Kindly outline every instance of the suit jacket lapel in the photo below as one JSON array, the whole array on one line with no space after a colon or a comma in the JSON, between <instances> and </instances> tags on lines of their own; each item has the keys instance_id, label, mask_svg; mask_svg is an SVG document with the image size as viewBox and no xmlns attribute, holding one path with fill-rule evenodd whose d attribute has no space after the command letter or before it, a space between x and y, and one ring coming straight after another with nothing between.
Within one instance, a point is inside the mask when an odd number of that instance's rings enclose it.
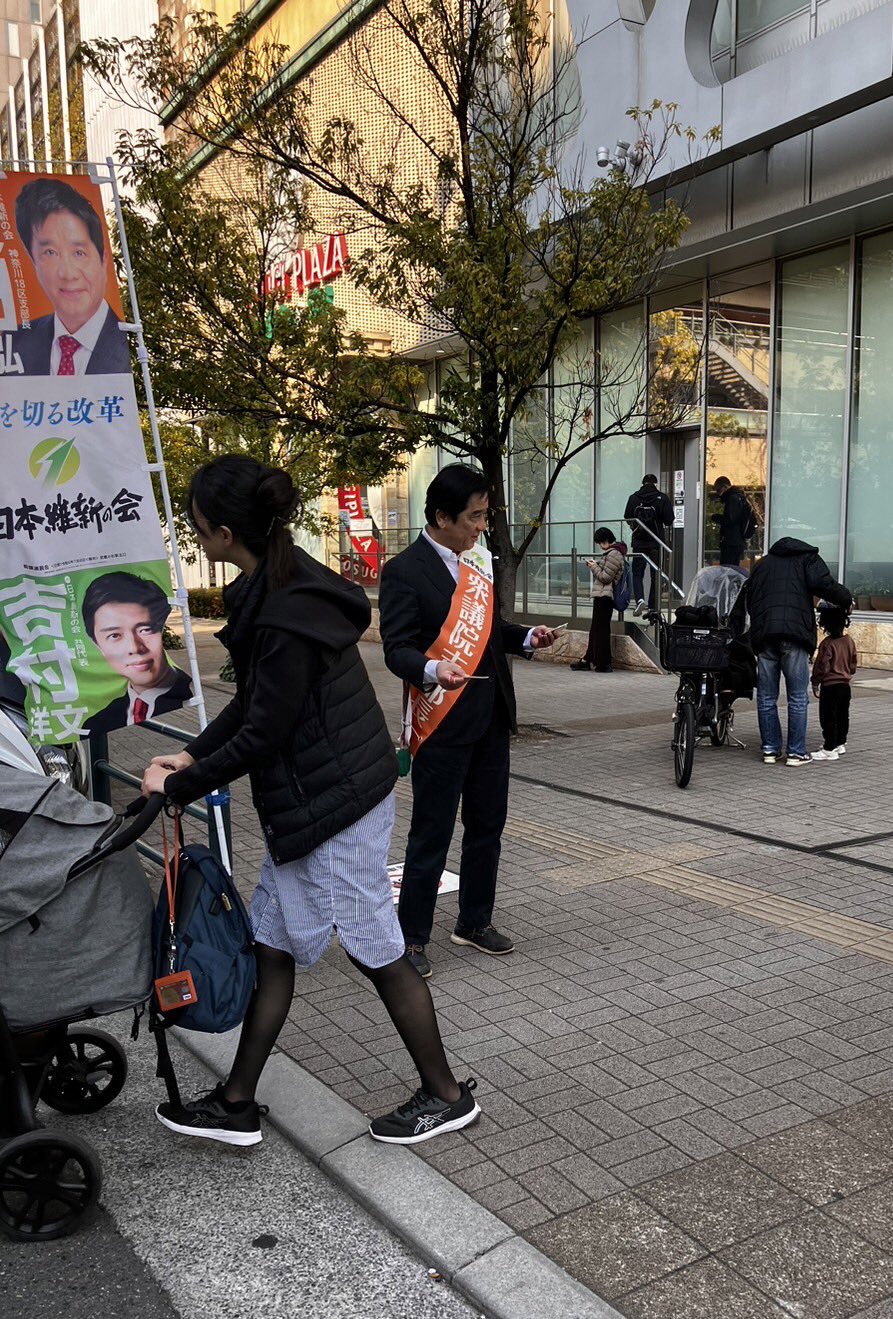
<instances>
[{"instance_id":1,"label":"suit jacket lapel","mask_svg":"<svg viewBox=\"0 0 893 1319\"><path fill-rule=\"evenodd\" d=\"M421 534L415 543L420 565L428 578L435 587L451 601L456 584L444 561L437 552Z\"/></svg>"}]
</instances>

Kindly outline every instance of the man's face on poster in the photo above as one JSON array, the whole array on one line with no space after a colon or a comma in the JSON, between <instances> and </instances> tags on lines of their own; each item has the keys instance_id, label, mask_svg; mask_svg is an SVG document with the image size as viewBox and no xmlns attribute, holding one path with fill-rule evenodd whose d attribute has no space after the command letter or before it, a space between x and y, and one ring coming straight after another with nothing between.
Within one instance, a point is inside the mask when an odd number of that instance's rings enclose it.
<instances>
[{"instance_id":1,"label":"man's face on poster","mask_svg":"<svg viewBox=\"0 0 893 1319\"><path fill-rule=\"evenodd\" d=\"M127 680L134 690L147 690L159 685L168 672L168 663L164 653L162 632L153 623L147 608L139 604L110 602L99 607L96 611L93 625L96 644L111 668Z\"/></svg>"},{"instance_id":2,"label":"man's face on poster","mask_svg":"<svg viewBox=\"0 0 893 1319\"><path fill-rule=\"evenodd\" d=\"M56 313L68 332L73 335L98 311L105 297L107 274L105 260L91 239L85 222L68 210L59 210L52 213L32 234L30 253L40 285L52 303Z\"/></svg>"}]
</instances>

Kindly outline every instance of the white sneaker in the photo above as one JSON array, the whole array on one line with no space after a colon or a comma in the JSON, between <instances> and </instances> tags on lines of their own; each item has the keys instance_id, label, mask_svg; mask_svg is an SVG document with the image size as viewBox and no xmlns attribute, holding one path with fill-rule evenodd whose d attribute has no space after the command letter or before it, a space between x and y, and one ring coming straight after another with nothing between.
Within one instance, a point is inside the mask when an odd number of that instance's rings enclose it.
<instances>
[{"instance_id":1,"label":"white sneaker","mask_svg":"<svg viewBox=\"0 0 893 1319\"><path fill-rule=\"evenodd\" d=\"M836 761L839 757L838 752L835 750L818 749L815 753L812 753L811 759L815 761Z\"/></svg>"},{"instance_id":2,"label":"white sneaker","mask_svg":"<svg viewBox=\"0 0 893 1319\"><path fill-rule=\"evenodd\" d=\"M842 744L834 749L837 755L840 756L846 754L847 749L845 744Z\"/></svg>"},{"instance_id":3,"label":"white sneaker","mask_svg":"<svg viewBox=\"0 0 893 1319\"><path fill-rule=\"evenodd\" d=\"M808 754L801 756L788 754L785 762L788 767L796 767L809 764L817 757Z\"/></svg>"},{"instance_id":4,"label":"white sneaker","mask_svg":"<svg viewBox=\"0 0 893 1319\"><path fill-rule=\"evenodd\" d=\"M643 599L639 599L636 603L633 613L635 617L641 616L646 607L646 603Z\"/></svg>"}]
</instances>

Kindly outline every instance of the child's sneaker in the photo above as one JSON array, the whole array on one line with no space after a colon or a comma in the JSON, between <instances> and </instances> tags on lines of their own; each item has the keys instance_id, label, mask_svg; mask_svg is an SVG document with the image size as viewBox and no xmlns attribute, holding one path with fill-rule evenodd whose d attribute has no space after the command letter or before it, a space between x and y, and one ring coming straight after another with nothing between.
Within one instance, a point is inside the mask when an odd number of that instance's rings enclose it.
<instances>
[{"instance_id":1,"label":"child's sneaker","mask_svg":"<svg viewBox=\"0 0 893 1319\"><path fill-rule=\"evenodd\" d=\"M838 752L835 750L827 750L822 748L813 753L811 758L815 761L836 761L838 758Z\"/></svg>"},{"instance_id":2,"label":"child's sneaker","mask_svg":"<svg viewBox=\"0 0 893 1319\"><path fill-rule=\"evenodd\" d=\"M843 744L838 746L834 749L837 755L840 756L846 754L847 749L845 744Z\"/></svg>"}]
</instances>

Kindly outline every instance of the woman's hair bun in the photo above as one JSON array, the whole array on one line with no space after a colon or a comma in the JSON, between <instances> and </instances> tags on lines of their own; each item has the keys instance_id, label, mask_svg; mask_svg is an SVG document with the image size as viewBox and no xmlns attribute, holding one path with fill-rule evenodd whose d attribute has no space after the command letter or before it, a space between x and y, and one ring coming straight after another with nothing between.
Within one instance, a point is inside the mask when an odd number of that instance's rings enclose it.
<instances>
[{"instance_id":1,"label":"woman's hair bun","mask_svg":"<svg viewBox=\"0 0 893 1319\"><path fill-rule=\"evenodd\" d=\"M260 482L257 488L257 495L262 504L269 509L271 516L286 522L292 517L300 503L300 497L289 474L281 469L269 471Z\"/></svg>"}]
</instances>

